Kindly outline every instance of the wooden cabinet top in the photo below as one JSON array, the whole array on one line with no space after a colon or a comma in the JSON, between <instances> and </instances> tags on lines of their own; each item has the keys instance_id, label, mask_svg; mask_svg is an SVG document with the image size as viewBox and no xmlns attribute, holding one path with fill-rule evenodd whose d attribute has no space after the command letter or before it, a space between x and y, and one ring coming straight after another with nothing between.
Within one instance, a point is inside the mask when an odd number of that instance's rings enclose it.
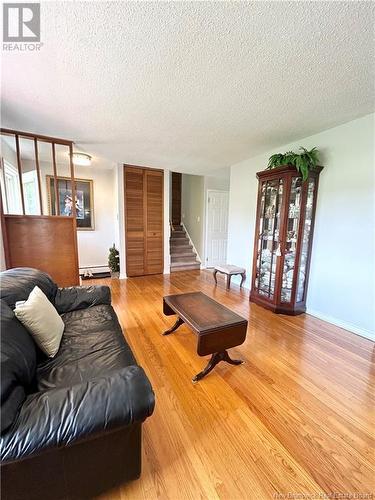
<instances>
[{"instance_id":1,"label":"wooden cabinet top","mask_svg":"<svg viewBox=\"0 0 375 500\"><path fill-rule=\"evenodd\" d=\"M278 177L281 175L300 175L294 166L295 165L282 165L284 166L276 167L271 169L267 169L257 172L256 175L258 179L267 178L273 178ZM320 172L323 170L324 166L317 166L309 170L309 176L319 176Z\"/></svg>"}]
</instances>

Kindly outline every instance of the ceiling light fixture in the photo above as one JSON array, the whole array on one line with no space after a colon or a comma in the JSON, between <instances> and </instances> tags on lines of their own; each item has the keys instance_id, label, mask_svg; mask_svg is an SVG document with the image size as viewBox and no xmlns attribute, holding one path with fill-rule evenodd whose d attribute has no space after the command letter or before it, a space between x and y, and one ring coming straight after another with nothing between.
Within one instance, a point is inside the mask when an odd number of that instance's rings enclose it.
<instances>
[{"instance_id":1,"label":"ceiling light fixture","mask_svg":"<svg viewBox=\"0 0 375 500\"><path fill-rule=\"evenodd\" d=\"M91 164L92 157L90 155L83 153L73 153L72 158L73 162L75 165L84 166L90 166Z\"/></svg>"}]
</instances>

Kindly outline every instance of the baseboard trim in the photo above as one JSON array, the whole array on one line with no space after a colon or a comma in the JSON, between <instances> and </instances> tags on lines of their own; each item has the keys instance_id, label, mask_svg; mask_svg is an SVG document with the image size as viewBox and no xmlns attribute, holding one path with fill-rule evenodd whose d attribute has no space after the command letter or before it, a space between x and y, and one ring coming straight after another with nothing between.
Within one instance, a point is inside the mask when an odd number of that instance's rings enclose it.
<instances>
[{"instance_id":1,"label":"baseboard trim","mask_svg":"<svg viewBox=\"0 0 375 500\"><path fill-rule=\"evenodd\" d=\"M83 274L85 270L91 270L95 275L95 272L99 273L106 272L110 272L108 265L91 265L93 266L88 265L87 266L83 266L79 267L79 271L82 275Z\"/></svg>"},{"instance_id":2,"label":"baseboard trim","mask_svg":"<svg viewBox=\"0 0 375 500\"><path fill-rule=\"evenodd\" d=\"M364 329L350 323L342 321L338 319L328 315L322 313L313 309L307 308L306 313L317 318L339 327L349 331L350 332L365 338L374 342L375 342L375 333L371 332L370 330Z\"/></svg>"},{"instance_id":3,"label":"baseboard trim","mask_svg":"<svg viewBox=\"0 0 375 500\"><path fill-rule=\"evenodd\" d=\"M346 322L338 319L334 317L324 314L319 311L307 307L306 314L308 314L322 320L339 327L344 329L354 334L358 335L374 342L375 342L375 333L369 330L361 328L351 323ZM235 276L234 282L239 284L240 280L240 277ZM250 290L250 285L245 282L243 288Z\"/></svg>"}]
</instances>

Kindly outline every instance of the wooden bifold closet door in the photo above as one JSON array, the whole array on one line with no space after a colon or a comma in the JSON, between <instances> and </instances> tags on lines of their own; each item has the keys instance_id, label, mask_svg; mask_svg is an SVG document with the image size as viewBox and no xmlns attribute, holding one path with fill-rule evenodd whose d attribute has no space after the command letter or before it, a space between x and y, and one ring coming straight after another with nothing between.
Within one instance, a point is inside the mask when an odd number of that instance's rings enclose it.
<instances>
[{"instance_id":1,"label":"wooden bifold closet door","mask_svg":"<svg viewBox=\"0 0 375 500\"><path fill-rule=\"evenodd\" d=\"M137 276L163 273L164 262L163 249L163 171L154 169L124 165L125 210L126 266L127 276Z\"/></svg>"}]
</instances>

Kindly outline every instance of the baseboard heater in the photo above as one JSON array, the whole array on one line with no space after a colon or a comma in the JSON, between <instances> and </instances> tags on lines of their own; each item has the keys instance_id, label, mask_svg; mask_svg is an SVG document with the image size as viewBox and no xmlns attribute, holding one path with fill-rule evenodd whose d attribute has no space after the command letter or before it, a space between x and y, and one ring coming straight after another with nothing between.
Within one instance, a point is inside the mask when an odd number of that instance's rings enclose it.
<instances>
[{"instance_id":1,"label":"baseboard heater","mask_svg":"<svg viewBox=\"0 0 375 500\"><path fill-rule=\"evenodd\" d=\"M110 272L108 266L86 266L79 269L80 276L82 280L90 279L94 279L105 278L110 277Z\"/></svg>"}]
</instances>

